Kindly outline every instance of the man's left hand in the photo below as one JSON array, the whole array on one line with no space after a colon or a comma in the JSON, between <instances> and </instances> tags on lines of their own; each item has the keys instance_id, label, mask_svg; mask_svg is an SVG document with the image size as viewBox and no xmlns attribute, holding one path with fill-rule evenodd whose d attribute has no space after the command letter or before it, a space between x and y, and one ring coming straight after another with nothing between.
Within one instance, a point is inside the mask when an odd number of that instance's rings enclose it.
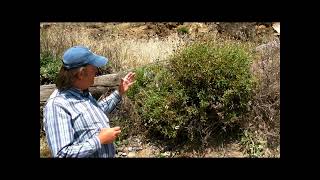
<instances>
[{"instance_id":1,"label":"man's left hand","mask_svg":"<svg viewBox=\"0 0 320 180\"><path fill-rule=\"evenodd\" d=\"M121 96L126 93L126 92L129 88L135 81L134 82L135 74L136 73L129 72L123 79L122 77L119 87L119 92Z\"/></svg>"}]
</instances>

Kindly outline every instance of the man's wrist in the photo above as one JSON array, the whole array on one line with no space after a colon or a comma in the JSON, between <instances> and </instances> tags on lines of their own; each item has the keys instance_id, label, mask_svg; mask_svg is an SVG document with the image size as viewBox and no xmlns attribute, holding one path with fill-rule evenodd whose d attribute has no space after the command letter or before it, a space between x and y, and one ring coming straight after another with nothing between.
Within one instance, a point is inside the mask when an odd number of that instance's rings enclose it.
<instances>
[{"instance_id":1,"label":"man's wrist","mask_svg":"<svg viewBox=\"0 0 320 180\"><path fill-rule=\"evenodd\" d=\"M120 93L122 92L119 90L115 90L115 92L119 97L121 99L124 93Z\"/></svg>"}]
</instances>

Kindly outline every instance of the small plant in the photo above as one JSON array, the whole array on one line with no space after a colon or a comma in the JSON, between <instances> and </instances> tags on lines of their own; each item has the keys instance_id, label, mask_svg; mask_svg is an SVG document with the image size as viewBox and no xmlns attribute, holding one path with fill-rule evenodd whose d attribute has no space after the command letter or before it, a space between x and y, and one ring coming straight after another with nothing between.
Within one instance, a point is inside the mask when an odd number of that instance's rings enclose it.
<instances>
[{"instance_id":1,"label":"small plant","mask_svg":"<svg viewBox=\"0 0 320 180\"><path fill-rule=\"evenodd\" d=\"M247 130L244 130L243 136L242 136L241 140L241 144L246 153L251 157L262 157L264 154L264 150L266 146L266 141L264 141L260 139L256 138L258 137L253 135L255 134Z\"/></svg>"},{"instance_id":2,"label":"small plant","mask_svg":"<svg viewBox=\"0 0 320 180\"><path fill-rule=\"evenodd\" d=\"M154 157L159 158L165 158L165 156L161 153L159 154L158 154Z\"/></svg>"},{"instance_id":3,"label":"small plant","mask_svg":"<svg viewBox=\"0 0 320 180\"><path fill-rule=\"evenodd\" d=\"M54 57L51 53L47 52L43 52L45 53L40 54L40 84L50 84L54 83L56 76L60 69L62 64L62 60Z\"/></svg>"},{"instance_id":4,"label":"small plant","mask_svg":"<svg viewBox=\"0 0 320 180\"><path fill-rule=\"evenodd\" d=\"M121 142L121 140L119 138L114 141L114 142L116 146L120 146Z\"/></svg>"},{"instance_id":5,"label":"small plant","mask_svg":"<svg viewBox=\"0 0 320 180\"><path fill-rule=\"evenodd\" d=\"M188 34L189 33L189 29L188 28L183 26L184 27L181 27L177 29L178 33L184 34Z\"/></svg>"}]
</instances>

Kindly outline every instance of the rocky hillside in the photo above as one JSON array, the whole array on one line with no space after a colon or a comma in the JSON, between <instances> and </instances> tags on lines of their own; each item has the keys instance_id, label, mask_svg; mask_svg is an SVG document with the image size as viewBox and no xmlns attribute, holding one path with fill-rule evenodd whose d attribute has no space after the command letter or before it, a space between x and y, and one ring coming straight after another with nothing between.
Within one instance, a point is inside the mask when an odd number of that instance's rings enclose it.
<instances>
[{"instance_id":1,"label":"rocky hillside","mask_svg":"<svg viewBox=\"0 0 320 180\"><path fill-rule=\"evenodd\" d=\"M200 40L207 41L214 39L218 41L234 40L240 43L249 43L255 51L259 53L260 55L252 66L253 70L262 80L261 90L256 94L257 109L253 110L254 114L261 123L252 124L248 125L254 133L249 133L240 141L227 141L217 146L213 145L201 150L197 150L186 146L177 148L169 147L149 139L145 137L143 133L127 132L128 136L118 139L115 143L117 147L117 157L246 157L253 154L259 157L279 157L280 153L280 143L279 126L272 124L273 129L265 119L278 119L281 110L277 110L280 103L279 96L280 92L279 88L280 38L280 24L271 22L246 22L240 23L218 22L206 22L204 23L192 22L185 23L181 22L146 22L124 23L112 22L110 23L40 23L40 31L41 53L45 52L49 52L54 59L58 59L66 48L76 44L82 44L91 47L96 53L104 55L111 59L111 63L108 69L104 69L104 73L116 73L123 70L134 68L156 61L165 59L179 49L192 42ZM40 78L43 77L45 81L51 83L58 65L51 64L47 67L43 67L40 73ZM51 157L42 130L40 153L40 157ZM271 102L274 104L269 103L267 97L277 97ZM119 114L112 114L113 120ZM125 109L124 104L119 109ZM271 144L277 144L271 149ZM120 113L127 111L117 111ZM253 140L254 138L263 140Z\"/></svg>"}]
</instances>

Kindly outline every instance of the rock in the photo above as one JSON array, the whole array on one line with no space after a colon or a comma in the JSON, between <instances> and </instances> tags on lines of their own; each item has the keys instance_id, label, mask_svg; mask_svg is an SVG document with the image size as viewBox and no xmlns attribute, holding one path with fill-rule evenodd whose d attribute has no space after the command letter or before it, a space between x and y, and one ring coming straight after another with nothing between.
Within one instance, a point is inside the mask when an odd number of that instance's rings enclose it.
<instances>
[{"instance_id":1,"label":"rock","mask_svg":"<svg viewBox=\"0 0 320 180\"><path fill-rule=\"evenodd\" d=\"M162 154L166 157L169 157L170 156L170 152L168 151L167 151L164 153Z\"/></svg>"},{"instance_id":2,"label":"rock","mask_svg":"<svg viewBox=\"0 0 320 180\"><path fill-rule=\"evenodd\" d=\"M271 52L275 50L279 50L280 48L280 42L275 40L273 41L272 41L266 44L264 44L257 46L255 50L258 52L265 54L266 53Z\"/></svg>"},{"instance_id":3,"label":"rock","mask_svg":"<svg viewBox=\"0 0 320 180\"><path fill-rule=\"evenodd\" d=\"M142 150L137 152L136 155L136 157L152 157L154 155L154 151L149 148L146 148Z\"/></svg>"},{"instance_id":4,"label":"rock","mask_svg":"<svg viewBox=\"0 0 320 180\"><path fill-rule=\"evenodd\" d=\"M128 149L129 152L133 151L133 149L134 148L130 147Z\"/></svg>"},{"instance_id":5,"label":"rock","mask_svg":"<svg viewBox=\"0 0 320 180\"><path fill-rule=\"evenodd\" d=\"M143 148L141 147L136 147L135 150L138 151L143 150Z\"/></svg>"},{"instance_id":6,"label":"rock","mask_svg":"<svg viewBox=\"0 0 320 180\"><path fill-rule=\"evenodd\" d=\"M117 148L119 152L121 152L125 151L125 147L123 145Z\"/></svg>"},{"instance_id":7,"label":"rock","mask_svg":"<svg viewBox=\"0 0 320 180\"><path fill-rule=\"evenodd\" d=\"M129 152L128 155L128 157L135 157L136 156L135 152Z\"/></svg>"},{"instance_id":8,"label":"rock","mask_svg":"<svg viewBox=\"0 0 320 180\"><path fill-rule=\"evenodd\" d=\"M274 22L272 26L275 31L280 35L280 23L278 22L275 23Z\"/></svg>"},{"instance_id":9,"label":"rock","mask_svg":"<svg viewBox=\"0 0 320 180\"><path fill-rule=\"evenodd\" d=\"M253 38L254 38L256 28L255 27L255 23L252 22L248 23L243 22L241 23L227 22L223 22L221 23L217 23L217 29L220 34L222 34L227 35L239 40L249 40Z\"/></svg>"},{"instance_id":10,"label":"rock","mask_svg":"<svg viewBox=\"0 0 320 180\"><path fill-rule=\"evenodd\" d=\"M50 26L54 24L55 23L48 24L50 23L41 23L40 25L40 29L43 29L41 28L46 29L50 27Z\"/></svg>"},{"instance_id":11,"label":"rock","mask_svg":"<svg viewBox=\"0 0 320 180\"><path fill-rule=\"evenodd\" d=\"M259 25L255 28L258 29L265 29L267 27L264 25Z\"/></svg>"}]
</instances>

